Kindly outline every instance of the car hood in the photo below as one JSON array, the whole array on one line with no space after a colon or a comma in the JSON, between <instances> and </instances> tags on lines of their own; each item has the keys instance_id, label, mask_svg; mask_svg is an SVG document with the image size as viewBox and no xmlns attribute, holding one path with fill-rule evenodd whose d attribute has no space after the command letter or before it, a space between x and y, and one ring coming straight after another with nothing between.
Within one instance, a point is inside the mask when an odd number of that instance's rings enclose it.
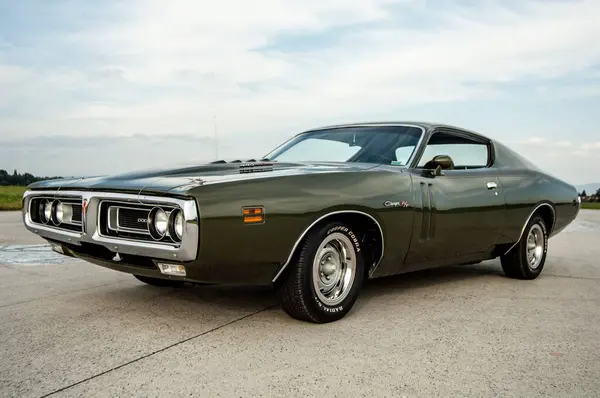
<instances>
[{"instance_id":1,"label":"car hood","mask_svg":"<svg viewBox=\"0 0 600 398\"><path fill-rule=\"evenodd\" d=\"M350 172L362 171L375 168L379 166L374 164L346 163L290 163L268 162L216 162L209 164L178 168L146 170L110 176L100 176L96 177L60 179L36 182L30 185L30 189L90 190L98 190L112 192L132 192L150 194L162 194L166 193L183 195L189 190L198 186L225 183L235 181L271 178L286 176L317 173Z\"/></svg>"}]
</instances>

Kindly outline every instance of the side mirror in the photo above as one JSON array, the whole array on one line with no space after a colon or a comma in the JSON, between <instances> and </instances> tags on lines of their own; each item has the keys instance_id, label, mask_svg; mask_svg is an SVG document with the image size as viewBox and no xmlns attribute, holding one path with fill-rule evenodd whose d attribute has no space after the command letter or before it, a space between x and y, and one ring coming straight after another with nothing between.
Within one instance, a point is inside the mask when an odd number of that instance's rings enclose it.
<instances>
[{"instance_id":1,"label":"side mirror","mask_svg":"<svg viewBox=\"0 0 600 398\"><path fill-rule=\"evenodd\" d=\"M441 175L441 171L444 170L450 170L454 169L454 163L451 157L447 155L436 155L431 161L432 164L435 169L434 174L437 176Z\"/></svg>"},{"instance_id":2,"label":"side mirror","mask_svg":"<svg viewBox=\"0 0 600 398\"><path fill-rule=\"evenodd\" d=\"M454 163L451 157L447 155L438 155L433 158L433 162L438 166L439 166L443 169L453 169L454 167Z\"/></svg>"}]
</instances>

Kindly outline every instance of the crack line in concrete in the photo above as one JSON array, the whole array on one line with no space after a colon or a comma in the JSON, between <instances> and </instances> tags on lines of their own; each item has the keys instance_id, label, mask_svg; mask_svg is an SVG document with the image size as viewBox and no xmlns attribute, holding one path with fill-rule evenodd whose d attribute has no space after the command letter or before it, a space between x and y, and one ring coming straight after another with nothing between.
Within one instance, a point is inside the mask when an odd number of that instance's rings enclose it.
<instances>
[{"instance_id":1,"label":"crack line in concrete","mask_svg":"<svg viewBox=\"0 0 600 398\"><path fill-rule=\"evenodd\" d=\"M596 277L589 277L573 276L563 275L547 274L543 274L540 276L546 276L558 278L580 279L583 280L600 280L600 278Z\"/></svg>"},{"instance_id":2,"label":"crack line in concrete","mask_svg":"<svg viewBox=\"0 0 600 398\"><path fill-rule=\"evenodd\" d=\"M58 297L71 294L89 290L107 286L116 284L126 282L126 280L122 280L120 281L112 282L80 289L74 290L68 292L45 296L22 301L8 304L4 305L0 305L0 309L7 308L9 307L41 300Z\"/></svg>"},{"instance_id":3,"label":"crack line in concrete","mask_svg":"<svg viewBox=\"0 0 600 398\"><path fill-rule=\"evenodd\" d=\"M223 328L246 319L277 306L276 304L272 305L235 319L223 324L208 330L172 344L147 354L107 370L94 375L51 392L40 397L43 398L53 395L66 390L114 371L167 350L174 347L216 331Z\"/></svg>"}]
</instances>

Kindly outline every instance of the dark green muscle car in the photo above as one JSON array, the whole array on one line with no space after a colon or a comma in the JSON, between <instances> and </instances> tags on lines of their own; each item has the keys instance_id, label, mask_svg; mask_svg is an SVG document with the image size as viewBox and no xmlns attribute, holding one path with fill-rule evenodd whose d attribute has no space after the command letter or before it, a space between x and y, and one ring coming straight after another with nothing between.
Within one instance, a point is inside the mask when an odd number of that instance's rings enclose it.
<instances>
[{"instance_id":1,"label":"dark green muscle car","mask_svg":"<svg viewBox=\"0 0 600 398\"><path fill-rule=\"evenodd\" d=\"M440 124L391 122L354 124L325 127L300 133L262 158L240 161L218 161L194 167L140 172L113 176L39 182L32 184L24 195L23 220L29 230L48 240L55 251L135 276L140 281L157 286L174 286L189 283L272 284L284 310L293 318L318 323L334 321L344 317L354 305L363 281L427 268L479 262L500 257L503 270L510 278L535 279L544 267L549 239L575 220L581 206L575 187L547 174L499 142L465 129Z\"/></svg>"}]
</instances>

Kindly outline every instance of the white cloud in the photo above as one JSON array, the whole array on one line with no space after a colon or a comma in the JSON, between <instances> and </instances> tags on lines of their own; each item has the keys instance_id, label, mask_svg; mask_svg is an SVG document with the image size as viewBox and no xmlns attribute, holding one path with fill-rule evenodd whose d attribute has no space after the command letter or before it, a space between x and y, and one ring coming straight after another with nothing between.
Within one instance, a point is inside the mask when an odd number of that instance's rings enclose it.
<instances>
[{"instance_id":1,"label":"white cloud","mask_svg":"<svg viewBox=\"0 0 600 398\"><path fill-rule=\"evenodd\" d=\"M572 143L569 141L563 140L565 141L560 141L556 143L557 146L565 148L568 148L572 146Z\"/></svg>"},{"instance_id":2,"label":"white cloud","mask_svg":"<svg viewBox=\"0 0 600 398\"><path fill-rule=\"evenodd\" d=\"M592 181L598 181L598 172L595 165L600 158L600 151L594 149L600 149L600 142L596 143L584 143L580 142L525 139L521 141L509 142L509 145L542 169L550 173L566 180L571 183L576 184L584 183Z\"/></svg>"},{"instance_id":3,"label":"white cloud","mask_svg":"<svg viewBox=\"0 0 600 398\"><path fill-rule=\"evenodd\" d=\"M540 147L566 148L569 148L573 146L572 142L568 140L549 140L543 137L531 136L529 138L512 142L513 143L519 145L523 145ZM582 144L585 146L586 144Z\"/></svg>"},{"instance_id":4,"label":"white cloud","mask_svg":"<svg viewBox=\"0 0 600 398\"><path fill-rule=\"evenodd\" d=\"M523 141L524 144L538 145L546 142L545 138L534 136Z\"/></svg>"},{"instance_id":5,"label":"white cloud","mask_svg":"<svg viewBox=\"0 0 600 398\"><path fill-rule=\"evenodd\" d=\"M527 13L512 13L493 2L481 2L475 9L453 7L438 10L433 2L426 10L436 22L433 29L411 29L400 26L381 28L358 28L332 47L300 53L262 53L254 50L271 42L281 34L299 32L323 32L334 27L370 22L392 22L401 14L393 14L387 6L393 3L406 3L404 7L424 8L428 2L381 0L265 0L257 1L231 0L218 2L173 0L138 1L114 3L123 19L62 37L62 43L92 51L106 61L91 68L28 70L14 68L0 80L6 89L4 99L15 107L36 107L32 117L0 120L1 134L121 134L128 131L152 134L198 131L199 126L210 126L214 113L219 116L222 133L280 129L338 119L352 120L404 104L483 98L499 94L491 84L532 77L552 77L579 70L600 61L600 47L595 44L600 34L600 2L592 0L548 3L544 1L527 2ZM246 91L241 84L264 84L264 88L256 92ZM77 102L69 95L74 92L90 98ZM26 84L12 85L20 76L28 76ZM155 89L150 96L143 90Z\"/></svg>"},{"instance_id":6,"label":"white cloud","mask_svg":"<svg viewBox=\"0 0 600 398\"><path fill-rule=\"evenodd\" d=\"M600 141L598 142L592 142L583 144L582 148L583 150L600 149Z\"/></svg>"},{"instance_id":7,"label":"white cloud","mask_svg":"<svg viewBox=\"0 0 600 398\"><path fill-rule=\"evenodd\" d=\"M69 33L55 33L43 41L45 51L66 51L65 64L2 64L2 53L24 52L36 60L41 47L21 48L9 42L0 42L0 138L46 135L113 136L137 133L151 135L182 134L213 136L213 116L218 115L218 130L224 142L234 142L234 135L255 134L248 152L261 154L299 129L338 122L373 119L405 104L480 99L504 95L496 83L531 81L576 73L600 62L599 0L556 2L536 0L521 3L519 13L503 7L501 1L481 1L468 8L428 1L360 0L230 0L215 2L204 0L134 0L110 3L115 18L81 24L85 28ZM313 45L301 50L260 52L256 49L275 43L285 34L317 34L345 26L352 27L326 46ZM537 156L545 156L537 148L553 148L563 157L564 148L591 154L598 144L542 137L543 129L522 143ZM598 95L597 86L563 85L559 95ZM557 89L547 81L539 86L544 95L556 97ZM410 20L410 28L400 18L413 14L419 16ZM539 159L552 167L557 164L548 160Z\"/></svg>"},{"instance_id":8,"label":"white cloud","mask_svg":"<svg viewBox=\"0 0 600 398\"><path fill-rule=\"evenodd\" d=\"M0 64L0 87L4 87L17 84L23 81L27 77L28 73L26 69L9 65L4 65Z\"/></svg>"},{"instance_id":9,"label":"white cloud","mask_svg":"<svg viewBox=\"0 0 600 398\"><path fill-rule=\"evenodd\" d=\"M600 96L600 85L594 81L590 82L587 82L575 84L564 84L550 87L548 86L537 86L535 89L538 93L554 100L579 98ZM593 79L598 78L591 73L589 77Z\"/></svg>"}]
</instances>

